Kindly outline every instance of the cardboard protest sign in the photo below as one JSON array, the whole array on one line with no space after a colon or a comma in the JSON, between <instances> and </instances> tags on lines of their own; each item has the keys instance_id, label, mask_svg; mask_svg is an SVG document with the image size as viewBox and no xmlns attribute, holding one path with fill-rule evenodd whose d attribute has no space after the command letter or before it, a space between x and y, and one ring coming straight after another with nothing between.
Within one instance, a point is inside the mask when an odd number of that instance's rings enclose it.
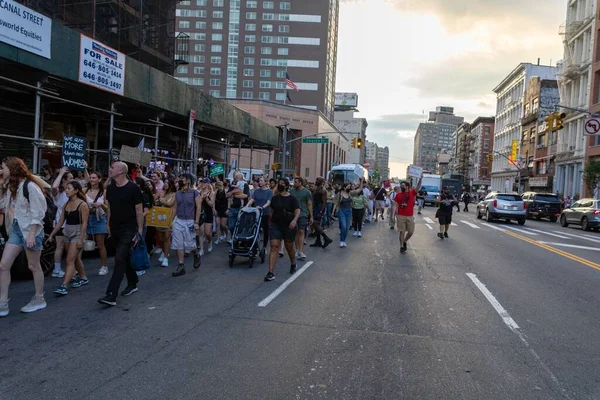
<instances>
[{"instance_id":1,"label":"cardboard protest sign","mask_svg":"<svg viewBox=\"0 0 600 400\"><path fill-rule=\"evenodd\" d=\"M69 168L72 171L83 171L85 167L87 148L87 139L84 137L64 135L62 149L62 166Z\"/></svg>"}]
</instances>

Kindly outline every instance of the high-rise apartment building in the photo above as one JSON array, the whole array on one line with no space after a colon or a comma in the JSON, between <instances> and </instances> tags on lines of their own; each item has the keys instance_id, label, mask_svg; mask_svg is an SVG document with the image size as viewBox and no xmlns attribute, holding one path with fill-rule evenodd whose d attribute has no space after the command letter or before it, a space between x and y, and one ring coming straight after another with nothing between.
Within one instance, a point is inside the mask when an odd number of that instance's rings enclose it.
<instances>
[{"instance_id":1,"label":"high-rise apartment building","mask_svg":"<svg viewBox=\"0 0 600 400\"><path fill-rule=\"evenodd\" d=\"M288 104L321 111L328 119L333 120L337 51L339 0L309 0L295 1L269 0L183 0L177 6L177 35L189 35L189 43L179 43L181 50L190 52L185 57L189 63L178 67L175 77L189 84L201 87L212 96L230 98L257 99ZM286 93L286 70L299 91L290 90Z\"/></svg>"},{"instance_id":2,"label":"high-rise apartment building","mask_svg":"<svg viewBox=\"0 0 600 400\"><path fill-rule=\"evenodd\" d=\"M518 168L509 163L513 140L519 143L521 138L521 121L524 111L524 95L527 83L532 76L537 76L541 79L555 79L558 71L556 67L539 65L534 65L530 63L520 63L514 70L510 72L494 90L497 96L497 104L495 120L494 145L494 157L492 165L492 191L517 191L516 185L518 173Z\"/></svg>"},{"instance_id":3,"label":"high-rise apartment building","mask_svg":"<svg viewBox=\"0 0 600 400\"><path fill-rule=\"evenodd\" d=\"M471 124L470 131L470 146L472 165L469 169L468 177L473 185L482 186L480 185L489 186L491 183L491 162L488 161L488 155L493 151L494 131L495 121L494 117L479 117Z\"/></svg>"},{"instance_id":4,"label":"high-rise apartment building","mask_svg":"<svg viewBox=\"0 0 600 400\"><path fill-rule=\"evenodd\" d=\"M352 139L361 139L362 143L366 143L366 132L368 124L366 118L358 118L354 117L355 111L335 111L334 124L340 131L352 141ZM354 164L361 164L365 163L367 146L363 146L360 148L354 148L350 147L348 151L348 162Z\"/></svg>"},{"instance_id":5,"label":"high-rise apartment building","mask_svg":"<svg viewBox=\"0 0 600 400\"><path fill-rule=\"evenodd\" d=\"M381 181L388 180L390 176L389 161L389 147L379 147L377 143L368 141L365 146L366 152L366 164L368 167L371 175L377 172Z\"/></svg>"},{"instance_id":6,"label":"high-rise apartment building","mask_svg":"<svg viewBox=\"0 0 600 400\"><path fill-rule=\"evenodd\" d=\"M441 106L430 112L428 122L419 124L414 140L413 164L421 167L428 171L436 171L438 161L436 156L444 150L453 149L452 135L456 128L458 126L464 122L464 118L454 115L454 108Z\"/></svg>"}]
</instances>

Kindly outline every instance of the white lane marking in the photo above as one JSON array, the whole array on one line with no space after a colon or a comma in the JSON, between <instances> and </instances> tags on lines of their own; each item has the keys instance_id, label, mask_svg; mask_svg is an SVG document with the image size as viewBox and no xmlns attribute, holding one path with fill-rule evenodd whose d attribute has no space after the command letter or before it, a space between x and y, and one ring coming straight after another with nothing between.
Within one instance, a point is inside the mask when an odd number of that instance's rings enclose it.
<instances>
[{"instance_id":1,"label":"white lane marking","mask_svg":"<svg viewBox=\"0 0 600 400\"><path fill-rule=\"evenodd\" d=\"M594 239L584 236L580 234L580 235L573 234L564 232L560 232L561 234L570 236L584 240L591 241L591 242L600 243L600 240L598 239Z\"/></svg>"},{"instance_id":2,"label":"white lane marking","mask_svg":"<svg viewBox=\"0 0 600 400\"><path fill-rule=\"evenodd\" d=\"M428 224L425 225L431 230L434 229Z\"/></svg>"},{"instance_id":3,"label":"white lane marking","mask_svg":"<svg viewBox=\"0 0 600 400\"><path fill-rule=\"evenodd\" d=\"M486 298L501 317L503 321L509 328L512 332L516 334L544 370L561 391L564 397L568 399L570 398L558 379L545 363L542 360L537 353L531 346L527 340L525 335L517 324L507 311L498 301L482 282L478 279L476 275L472 273L465 273Z\"/></svg>"},{"instance_id":4,"label":"white lane marking","mask_svg":"<svg viewBox=\"0 0 600 400\"><path fill-rule=\"evenodd\" d=\"M258 304L258 307L265 307L271 302L280 294L294 281L314 263L310 261L303 266L293 275L289 278L282 284L272 293Z\"/></svg>"},{"instance_id":5,"label":"white lane marking","mask_svg":"<svg viewBox=\"0 0 600 400\"><path fill-rule=\"evenodd\" d=\"M434 224L434 222L431 218L427 217L423 217L423 218L427 223Z\"/></svg>"},{"instance_id":6,"label":"white lane marking","mask_svg":"<svg viewBox=\"0 0 600 400\"><path fill-rule=\"evenodd\" d=\"M479 226L476 225L470 222L464 221L465 220L460 220L460 222L465 224L471 227L472 228L476 229L480 229Z\"/></svg>"},{"instance_id":7,"label":"white lane marking","mask_svg":"<svg viewBox=\"0 0 600 400\"><path fill-rule=\"evenodd\" d=\"M456 223L452 222L451 221L451 226L458 226Z\"/></svg>"},{"instance_id":8,"label":"white lane marking","mask_svg":"<svg viewBox=\"0 0 600 400\"><path fill-rule=\"evenodd\" d=\"M558 234L548 232L535 229L531 228L524 228L524 229L535 232L548 235L559 238L564 239L570 240L570 238L569 237Z\"/></svg>"},{"instance_id":9,"label":"white lane marking","mask_svg":"<svg viewBox=\"0 0 600 400\"><path fill-rule=\"evenodd\" d=\"M537 233L525 231L522 229L521 229L514 227L510 226L506 226L506 228L519 232L525 234L535 236L537 236Z\"/></svg>"},{"instance_id":10,"label":"white lane marking","mask_svg":"<svg viewBox=\"0 0 600 400\"><path fill-rule=\"evenodd\" d=\"M482 223L483 226L494 229L499 231L504 232L507 230L493 225L490 223Z\"/></svg>"},{"instance_id":11,"label":"white lane marking","mask_svg":"<svg viewBox=\"0 0 600 400\"><path fill-rule=\"evenodd\" d=\"M593 239L597 239L600 237L596 236L587 234L582 234L582 236L587 237Z\"/></svg>"},{"instance_id":12,"label":"white lane marking","mask_svg":"<svg viewBox=\"0 0 600 400\"><path fill-rule=\"evenodd\" d=\"M570 244L558 243L550 242L538 241L538 243L548 245L561 247L565 247L581 249L596 251L600 251L600 248L594 247L583 246Z\"/></svg>"}]
</instances>

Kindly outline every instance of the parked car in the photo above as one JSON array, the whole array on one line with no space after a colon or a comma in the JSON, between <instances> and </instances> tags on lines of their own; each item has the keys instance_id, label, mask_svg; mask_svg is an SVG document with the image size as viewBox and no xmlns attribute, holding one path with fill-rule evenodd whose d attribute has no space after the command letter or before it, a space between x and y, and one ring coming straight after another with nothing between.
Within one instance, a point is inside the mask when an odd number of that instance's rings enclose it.
<instances>
[{"instance_id":1,"label":"parked car","mask_svg":"<svg viewBox=\"0 0 600 400\"><path fill-rule=\"evenodd\" d=\"M593 229L598 230L600 229L600 201L589 198L585 198L577 201L570 206L570 207L563 210L560 216L560 222L561 226L566 227L570 224L580 225L584 231L589 231Z\"/></svg>"},{"instance_id":2,"label":"parked car","mask_svg":"<svg viewBox=\"0 0 600 400\"><path fill-rule=\"evenodd\" d=\"M485 197L482 201L477 204L477 218L480 219L485 215L488 222L493 222L494 219L516 220L519 225L524 225L526 220L527 210L527 206L519 194L515 193L504 193L492 192Z\"/></svg>"},{"instance_id":3,"label":"parked car","mask_svg":"<svg viewBox=\"0 0 600 400\"><path fill-rule=\"evenodd\" d=\"M561 213L561 202L557 195L550 193L545 193L527 192L522 195L523 200L527 206L527 218L535 218L540 221L543 218L547 218L552 222L556 222Z\"/></svg>"}]
</instances>

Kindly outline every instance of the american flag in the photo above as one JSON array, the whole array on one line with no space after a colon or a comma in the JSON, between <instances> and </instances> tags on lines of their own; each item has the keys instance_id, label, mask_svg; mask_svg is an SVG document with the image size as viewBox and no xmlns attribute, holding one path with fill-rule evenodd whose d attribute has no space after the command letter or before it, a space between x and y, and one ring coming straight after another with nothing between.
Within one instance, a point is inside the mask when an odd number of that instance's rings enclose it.
<instances>
[{"instance_id":1,"label":"american flag","mask_svg":"<svg viewBox=\"0 0 600 400\"><path fill-rule=\"evenodd\" d=\"M286 86L296 91L298 91L299 90L297 86L290 78L289 74L286 71Z\"/></svg>"}]
</instances>

